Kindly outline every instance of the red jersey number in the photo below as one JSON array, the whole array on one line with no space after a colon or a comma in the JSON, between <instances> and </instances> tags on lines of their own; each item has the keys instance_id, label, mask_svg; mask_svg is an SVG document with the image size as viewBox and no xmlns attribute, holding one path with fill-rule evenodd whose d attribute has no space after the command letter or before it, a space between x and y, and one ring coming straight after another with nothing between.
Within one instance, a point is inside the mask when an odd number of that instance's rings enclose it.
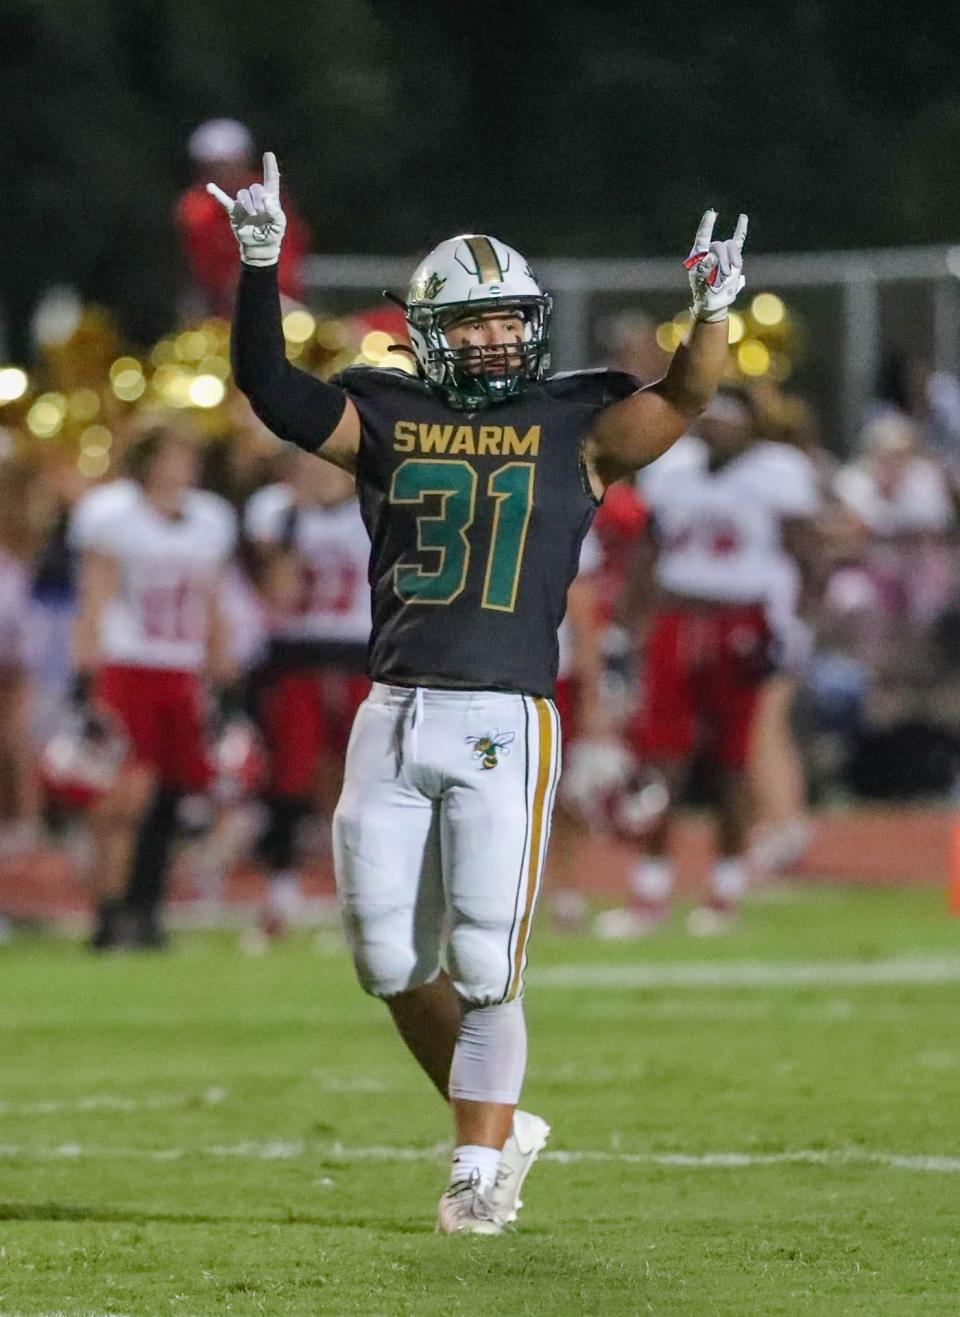
<instances>
[{"instance_id":1,"label":"red jersey number","mask_svg":"<svg viewBox=\"0 0 960 1317\"><path fill-rule=\"evenodd\" d=\"M181 643L195 641L201 637L202 591L189 581L182 581L175 585L153 586L145 589L142 595L142 613L144 636L150 640L171 643Z\"/></svg>"},{"instance_id":2,"label":"red jersey number","mask_svg":"<svg viewBox=\"0 0 960 1317\"><path fill-rule=\"evenodd\" d=\"M301 565L299 594L297 604L297 615L301 617L314 615L331 616L342 616L352 612L360 577L357 565L345 558L318 570L308 564Z\"/></svg>"}]
</instances>

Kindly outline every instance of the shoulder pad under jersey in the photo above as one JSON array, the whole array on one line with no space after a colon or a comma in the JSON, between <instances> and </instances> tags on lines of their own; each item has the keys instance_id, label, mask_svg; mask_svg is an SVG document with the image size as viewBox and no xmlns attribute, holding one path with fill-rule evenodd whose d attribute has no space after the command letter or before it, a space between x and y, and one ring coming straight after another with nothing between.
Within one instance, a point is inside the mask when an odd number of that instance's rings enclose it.
<instances>
[{"instance_id":1,"label":"shoulder pad under jersey","mask_svg":"<svg viewBox=\"0 0 960 1317\"><path fill-rule=\"evenodd\" d=\"M634 393L643 387L640 380L627 372L603 368L597 368L558 373L546 379L542 386L550 397L583 404L601 409Z\"/></svg>"},{"instance_id":2,"label":"shoulder pad under jersey","mask_svg":"<svg viewBox=\"0 0 960 1317\"><path fill-rule=\"evenodd\" d=\"M341 388L350 395L360 398L370 397L397 389L422 395L430 394L429 387L424 380L402 369L362 366L350 366L333 377L329 382Z\"/></svg>"}]
</instances>

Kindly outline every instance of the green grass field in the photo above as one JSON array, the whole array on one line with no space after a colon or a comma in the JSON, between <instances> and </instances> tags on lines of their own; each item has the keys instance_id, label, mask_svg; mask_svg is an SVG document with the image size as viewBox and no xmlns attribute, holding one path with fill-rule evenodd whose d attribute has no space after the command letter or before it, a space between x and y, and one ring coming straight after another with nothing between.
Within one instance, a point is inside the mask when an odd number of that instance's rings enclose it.
<instances>
[{"instance_id":1,"label":"green grass field","mask_svg":"<svg viewBox=\"0 0 960 1317\"><path fill-rule=\"evenodd\" d=\"M447 1115L392 1033L384 1009L357 990L335 930L297 937L258 960L242 956L232 935L184 934L171 955L94 960L71 942L27 937L0 951L0 1314L16 1314L353 1314L420 1317L484 1314L956 1314L960 1309L960 927L944 917L938 892L834 889L774 891L750 905L742 930L721 941L698 943L677 929L640 946L537 933L527 987L532 1052L524 1104L553 1123L550 1151L528 1180L519 1230L505 1238L438 1238L431 1231L446 1168Z\"/></svg>"}]
</instances>

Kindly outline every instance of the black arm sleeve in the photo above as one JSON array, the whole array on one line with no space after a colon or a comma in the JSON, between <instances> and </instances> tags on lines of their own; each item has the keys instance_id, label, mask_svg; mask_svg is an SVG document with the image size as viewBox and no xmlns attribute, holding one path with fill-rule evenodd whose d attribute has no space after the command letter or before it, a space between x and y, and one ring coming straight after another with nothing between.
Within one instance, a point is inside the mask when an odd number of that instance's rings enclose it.
<instances>
[{"instance_id":1,"label":"black arm sleeve","mask_svg":"<svg viewBox=\"0 0 960 1317\"><path fill-rule=\"evenodd\" d=\"M242 264L232 323L231 360L236 384L249 400L256 415L277 436L313 453L330 437L342 417L346 404L346 392L291 365L286 359L276 267L253 267Z\"/></svg>"}]
</instances>

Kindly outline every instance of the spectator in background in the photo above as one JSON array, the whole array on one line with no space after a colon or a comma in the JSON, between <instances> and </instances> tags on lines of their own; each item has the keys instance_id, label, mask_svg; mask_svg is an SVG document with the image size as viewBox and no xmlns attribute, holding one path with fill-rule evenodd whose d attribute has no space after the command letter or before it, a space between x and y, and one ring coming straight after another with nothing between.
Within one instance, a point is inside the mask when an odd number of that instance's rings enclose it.
<instances>
[{"instance_id":1,"label":"spectator in background","mask_svg":"<svg viewBox=\"0 0 960 1317\"><path fill-rule=\"evenodd\" d=\"M72 674L69 655L70 636L75 612L75 554L69 540L69 530L73 509L88 491L88 484L69 455L62 453L51 456L38 473L34 490L38 543L31 558L30 662L37 689L32 733L38 742L44 742L56 726L67 698Z\"/></svg>"},{"instance_id":2,"label":"spectator in background","mask_svg":"<svg viewBox=\"0 0 960 1317\"><path fill-rule=\"evenodd\" d=\"M231 119L216 119L203 122L190 136L188 150L198 178L181 197L176 207L176 223L181 235L192 281L190 314L229 317L237 278L236 242L221 204L205 190L211 180L232 196L261 177L253 168L254 144L251 133L243 124ZM309 245L309 229L285 197L287 228L279 262L280 293L297 300L302 298L302 261Z\"/></svg>"},{"instance_id":3,"label":"spectator in background","mask_svg":"<svg viewBox=\"0 0 960 1317\"><path fill-rule=\"evenodd\" d=\"M939 464L920 450L917 426L909 416L891 411L877 416L866 425L860 436L861 456L846 465L837 475L835 489L840 498L879 540L891 542L942 537L952 528L954 512L948 483Z\"/></svg>"},{"instance_id":4,"label":"spectator in background","mask_svg":"<svg viewBox=\"0 0 960 1317\"><path fill-rule=\"evenodd\" d=\"M225 499L239 513L254 492L275 478L277 466L284 461L285 446L256 418L244 397L239 395L228 400L225 430L208 440L202 447L200 455L201 464L200 487Z\"/></svg>"},{"instance_id":5,"label":"spectator in background","mask_svg":"<svg viewBox=\"0 0 960 1317\"><path fill-rule=\"evenodd\" d=\"M915 424L919 441L945 462L954 483L960 482L960 379L951 372L933 369L927 360L915 352L899 350L888 354L882 363L877 382L877 395L867 412L867 421L892 414L907 417Z\"/></svg>"},{"instance_id":6,"label":"spectator in background","mask_svg":"<svg viewBox=\"0 0 960 1317\"><path fill-rule=\"evenodd\" d=\"M29 470L6 462L0 470L0 859L32 850L39 838L39 799L30 729L33 694L33 682L28 668L29 592L28 559L31 537L28 521L31 477Z\"/></svg>"},{"instance_id":7,"label":"spectator in background","mask_svg":"<svg viewBox=\"0 0 960 1317\"><path fill-rule=\"evenodd\" d=\"M838 498L859 519L866 539L859 563L833 575L826 598L831 614L845 616L851 643L876 685L912 672L918 676L928 665L924 647L932 626L950 604L955 589L949 537L957 522L949 481L941 464L921 451L917 427L908 415L891 410L875 415L861 434L861 455L841 469L833 485Z\"/></svg>"},{"instance_id":8,"label":"spectator in background","mask_svg":"<svg viewBox=\"0 0 960 1317\"><path fill-rule=\"evenodd\" d=\"M602 339L606 359L611 367L633 375L645 385L660 379L665 375L671 360L670 354L660 347L656 338L656 327L653 321L641 311L632 310L611 318L604 327Z\"/></svg>"}]
</instances>

